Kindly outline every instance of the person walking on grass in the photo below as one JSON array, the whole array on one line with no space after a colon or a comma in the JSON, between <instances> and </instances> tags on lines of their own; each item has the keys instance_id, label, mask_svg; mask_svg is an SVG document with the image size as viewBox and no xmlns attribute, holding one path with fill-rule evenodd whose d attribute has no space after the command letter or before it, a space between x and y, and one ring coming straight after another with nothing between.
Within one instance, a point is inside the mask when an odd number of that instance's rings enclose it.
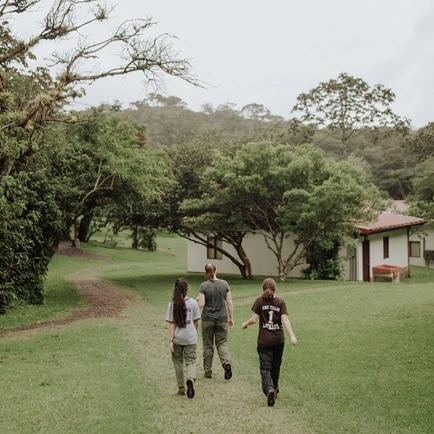
<instances>
[{"instance_id":1,"label":"person walking on grass","mask_svg":"<svg viewBox=\"0 0 434 434\"><path fill-rule=\"evenodd\" d=\"M276 287L276 282L271 278L266 278L263 282L263 293L255 301L252 307L253 315L241 325L244 330L249 326L255 324L259 317L259 328L257 349L259 357L261 379L263 392L267 397L267 402L269 406L273 406L279 390L279 378L285 338L283 328L285 327L290 337L291 344L296 346L297 340L288 317L287 308L284 300L275 295Z\"/></svg>"},{"instance_id":2,"label":"person walking on grass","mask_svg":"<svg viewBox=\"0 0 434 434\"><path fill-rule=\"evenodd\" d=\"M205 266L205 271L208 279L200 285L198 299L199 307L203 308L202 315L203 362L204 369L206 378L212 378L212 366L214 351L214 342L224 371L224 378L228 380L232 377L232 364L228 346L228 327L234 326L232 294L228 283L224 280L217 278L216 271L216 267L210 263Z\"/></svg>"},{"instance_id":3,"label":"person walking on grass","mask_svg":"<svg viewBox=\"0 0 434 434\"><path fill-rule=\"evenodd\" d=\"M168 305L166 315L166 320L168 323L169 345L176 376L178 388L178 395L185 395L184 368L185 364L187 381L186 382L188 398L193 398L195 394L194 386L194 382L196 378L196 360L197 332L198 322L200 318L200 310L197 301L187 296L188 286L188 282L183 278L178 278L175 283L172 300Z\"/></svg>"}]
</instances>

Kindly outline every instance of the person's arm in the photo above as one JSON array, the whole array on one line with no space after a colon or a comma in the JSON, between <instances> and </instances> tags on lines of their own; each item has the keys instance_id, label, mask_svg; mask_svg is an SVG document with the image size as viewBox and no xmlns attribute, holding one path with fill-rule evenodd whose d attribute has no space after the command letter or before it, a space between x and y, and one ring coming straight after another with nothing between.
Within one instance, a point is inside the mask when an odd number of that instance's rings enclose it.
<instances>
[{"instance_id":1,"label":"person's arm","mask_svg":"<svg viewBox=\"0 0 434 434\"><path fill-rule=\"evenodd\" d=\"M197 300L200 310L201 308L202 310L205 305L205 296L204 294L200 292L198 295Z\"/></svg>"},{"instance_id":2,"label":"person's arm","mask_svg":"<svg viewBox=\"0 0 434 434\"><path fill-rule=\"evenodd\" d=\"M198 328L199 320L194 320L194 324L196 328L197 331Z\"/></svg>"},{"instance_id":3,"label":"person's arm","mask_svg":"<svg viewBox=\"0 0 434 434\"><path fill-rule=\"evenodd\" d=\"M174 322L168 322L168 330L169 344L169 348L171 352L174 352L174 346L173 348L174 342L175 324Z\"/></svg>"},{"instance_id":4,"label":"person's arm","mask_svg":"<svg viewBox=\"0 0 434 434\"><path fill-rule=\"evenodd\" d=\"M282 313L281 320L289 335L290 336L291 344L295 346L297 343L298 342L296 337L293 331L291 324L289 320L288 315Z\"/></svg>"},{"instance_id":5,"label":"person's arm","mask_svg":"<svg viewBox=\"0 0 434 434\"><path fill-rule=\"evenodd\" d=\"M252 325L254 325L257 321L259 317L256 313L253 313L251 317L246 321L242 324L242 328L245 329L249 326Z\"/></svg>"},{"instance_id":6,"label":"person's arm","mask_svg":"<svg viewBox=\"0 0 434 434\"><path fill-rule=\"evenodd\" d=\"M228 316L228 324L230 327L234 326L233 309L233 303L231 290L229 290L226 295L226 300Z\"/></svg>"}]
</instances>

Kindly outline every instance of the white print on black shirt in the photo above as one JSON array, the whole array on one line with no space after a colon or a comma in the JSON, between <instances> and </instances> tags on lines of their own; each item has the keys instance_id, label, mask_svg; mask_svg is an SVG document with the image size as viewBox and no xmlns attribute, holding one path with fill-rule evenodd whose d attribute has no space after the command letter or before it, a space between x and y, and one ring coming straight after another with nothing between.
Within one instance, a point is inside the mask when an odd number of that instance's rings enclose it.
<instances>
[{"instance_id":1,"label":"white print on black shirt","mask_svg":"<svg viewBox=\"0 0 434 434\"><path fill-rule=\"evenodd\" d=\"M262 305L262 310L266 310L270 311L268 313L269 317L268 322L264 323L263 323L262 327L269 330L279 330L280 328L279 324L275 323L273 323L273 317L274 311L279 312L280 312L280 307L272 306L274 305L264 305L263 307Z\"/></svg>"}]
</instances>

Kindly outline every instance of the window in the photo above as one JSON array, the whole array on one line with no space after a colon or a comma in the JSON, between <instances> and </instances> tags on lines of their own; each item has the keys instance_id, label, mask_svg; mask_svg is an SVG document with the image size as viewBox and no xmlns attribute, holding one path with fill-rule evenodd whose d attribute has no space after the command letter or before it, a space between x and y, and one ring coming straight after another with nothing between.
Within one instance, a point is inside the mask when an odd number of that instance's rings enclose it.
<instances>
[{"instance_id":1,"label":"window","mask_svg":"<svg viewBox=\"0 0 434 434\"><path fill-rule=\"evenodd\" d=\"M221 240L216 237L207 237L207 242L209 245L207 249L207 259L222 259L222 254L220 251L216 250L216 246L218 248L222 248L222 240Z\"/></svg>"},{"instance_id":2,"label":"window","mask_svg":"<svg viewBox=\"0 0 434 434\"><path fill-rule=\"evenodd\" d=\"M410 257L421 257L421 245L420 241L410 241L409 243Z\"/></svg>"},{"instance_id":3,"label":"window","mask_svg":"<svg viewBox=\"0 0 434 434\"><path fill-rule=\"evenodd\" d=\"M383 237L383 258L389 258L389 237Z\"/></svg>"}]
</instances>

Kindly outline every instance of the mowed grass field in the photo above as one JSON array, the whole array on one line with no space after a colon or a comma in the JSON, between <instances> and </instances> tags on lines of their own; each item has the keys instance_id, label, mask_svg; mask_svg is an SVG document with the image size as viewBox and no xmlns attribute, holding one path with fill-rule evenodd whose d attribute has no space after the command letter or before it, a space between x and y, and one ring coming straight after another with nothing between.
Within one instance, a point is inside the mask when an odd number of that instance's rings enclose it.
<instances>
[{"instance_id":1,"label":"mowed grass field","mask_svg":"<svg viewBox=\"0 0 434 434\"><path fill-rule=\"evenodd\" d=\"M185 276L191 284L191 293L195 296L203 276L186 273L186 245L184 240L166 235L158 238L159 251L152 253L136 251L123 247L107 249L94 242L82 248L87 252L105 256L106 260L94 260L57 255L51 265L47 281L47 301L44 306L22 307L0 318L0 330L51 318L59 318L86 304L74 291L74 277L84 273L113 282L140 295L131 301L120 317L88 319L65 325L11 333L0 338L0 433L151 433L164 432L214 433L271 432L309 433L428 433L434 431L434 271L415 267L412 278L397 284L370 284L292 280L279 284L279 293L287 301L291 321L300 342L296 348L286 347L281 373L281 392L275 407L269 409L261 392L256 346L257 328L241 329L241 322L249 317L252 303L260 292L261 278L246 282L235 276L219 276L230 281L235 301L235 325L229 336L235 375L231 381L223 380L223 371L215 359L213 379L204 379L201 361L201 344L198 349L198 379L196 383L196 397L192 400L176 396L176 382L167 346L167 332L164 315L175 277Z\"/></svg>"}]
</instances>

